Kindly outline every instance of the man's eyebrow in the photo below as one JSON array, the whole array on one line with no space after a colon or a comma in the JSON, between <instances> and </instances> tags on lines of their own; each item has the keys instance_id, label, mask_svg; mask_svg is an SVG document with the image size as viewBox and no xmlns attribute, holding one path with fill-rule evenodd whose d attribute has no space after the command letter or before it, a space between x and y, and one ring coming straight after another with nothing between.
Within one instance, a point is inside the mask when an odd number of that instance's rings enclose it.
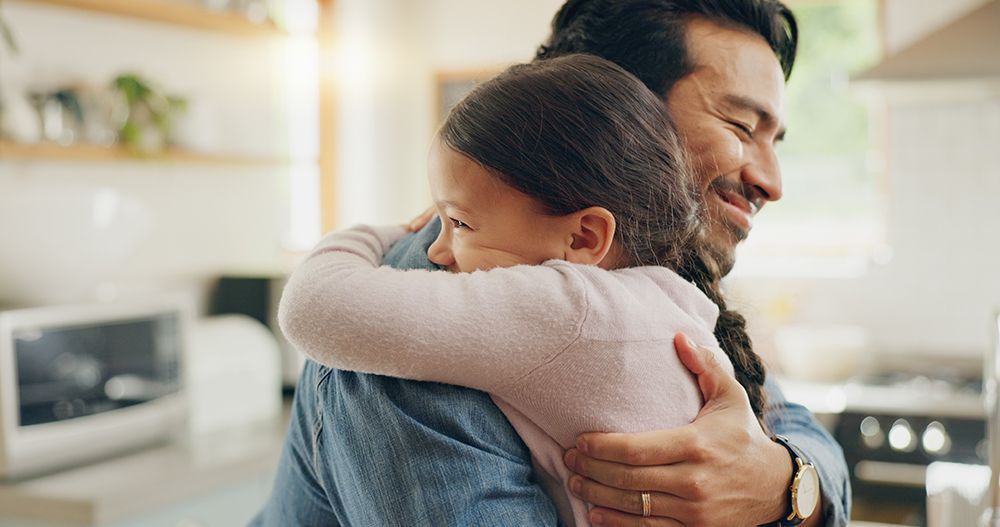
<instances>
[{"instance_id":1,"label":"man's eyebrow","mask_svg":"<svg viewBox=\"0 0 1000 527\"><path fill-rule=\"evenodd\" d=\"M740 109L750 111L754 113L758 116L759 120L769 126L774 126L779 128L775 136L775 142L783 140L786 133L786 128L783 124L778 122L776 117L762 104L755 100L745 96L734 94L729 94L724 96L724 101L729 104Z\"/></svg>"}]
</instances>

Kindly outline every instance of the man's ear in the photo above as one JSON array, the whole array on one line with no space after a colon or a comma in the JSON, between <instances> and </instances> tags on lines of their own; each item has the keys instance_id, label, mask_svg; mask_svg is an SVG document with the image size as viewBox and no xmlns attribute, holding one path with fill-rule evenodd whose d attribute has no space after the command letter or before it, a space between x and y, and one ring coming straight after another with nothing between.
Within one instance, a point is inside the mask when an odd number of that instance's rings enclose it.
<instances>
[{"instance_id":1,"label":"man's ear","mask_svg":"<svg viewBox=\"0 0 1000 527\"><path fill-rule=\"evenodd\" d=\"M616 229L616 221L614 215L604 207L590 207L567 216L569 234L565 248L565 260L573 263L588 264L600 264L609 254L612 248Z\"/></svg>"}]
</instances>

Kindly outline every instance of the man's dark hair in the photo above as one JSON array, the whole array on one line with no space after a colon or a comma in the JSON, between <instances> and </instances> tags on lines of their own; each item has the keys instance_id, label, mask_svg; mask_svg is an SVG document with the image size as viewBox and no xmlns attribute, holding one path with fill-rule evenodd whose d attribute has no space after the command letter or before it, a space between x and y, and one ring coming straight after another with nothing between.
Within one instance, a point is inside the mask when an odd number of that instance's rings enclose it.
<instances>
[{"instance_id":1,"label":"man's dark hair","mask_svg":"<svg viewBox=\"0 0 1000 527\"><path fill-rule=\"evenodd\" d=\"M795 61L798 35L797 24L791 11L778 0L568 0L553 18L550 38L537 50L536 59L546 59L572 53L587 53L599 56L616 63L637 77L655 93L665 96L677 81L692 71L695 66L688 52L685 37L686 22L692 18L701 17L727 27L750 32L762 37L776 54L787 81Z\"/></svg>"}]
</instances>

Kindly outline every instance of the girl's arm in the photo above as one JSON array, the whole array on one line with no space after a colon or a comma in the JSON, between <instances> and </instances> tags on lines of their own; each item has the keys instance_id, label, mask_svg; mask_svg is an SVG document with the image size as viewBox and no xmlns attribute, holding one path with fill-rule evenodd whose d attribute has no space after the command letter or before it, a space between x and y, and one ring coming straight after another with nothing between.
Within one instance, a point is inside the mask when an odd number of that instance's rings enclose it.
<instances>
[{"instance_id":1,"label":"girl's arm","mask_svg":"<svg viewBox=\"0 0 1000 527\"><path fill-rule=\"evenodd\" d=\"M462 385L493 392L519 379L563 350L578 337L587 307L586 289L581 275L568 264L555 262L538 266L523 266L470 273L414 270L402 271L380 266L385 251L404 234L403 228L361 226L327 236L293 273L285 289L279 307L279 323L286 337L309 357L328 366L397 377Z\"/></svg>"}]
</instances>

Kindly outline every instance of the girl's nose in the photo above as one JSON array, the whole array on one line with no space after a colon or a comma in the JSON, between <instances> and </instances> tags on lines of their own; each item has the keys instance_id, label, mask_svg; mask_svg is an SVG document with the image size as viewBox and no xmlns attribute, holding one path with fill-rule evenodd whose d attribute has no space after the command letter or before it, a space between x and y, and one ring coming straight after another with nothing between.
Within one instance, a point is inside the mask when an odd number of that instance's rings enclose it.
<instances>
[{"instance_id":1,"label":"girl's nose","mask_svg":"<svg viewBox=\"0 0 1000 527\"><path fill-rule=\"evenodd\" d=\"M442 267L448 267L454 264L454 257L450 248L450 244L445 238L445 233L443 228L442 231L434 242L429 246L427 254L430 261Z\"/></svg>"}]
</instances>

